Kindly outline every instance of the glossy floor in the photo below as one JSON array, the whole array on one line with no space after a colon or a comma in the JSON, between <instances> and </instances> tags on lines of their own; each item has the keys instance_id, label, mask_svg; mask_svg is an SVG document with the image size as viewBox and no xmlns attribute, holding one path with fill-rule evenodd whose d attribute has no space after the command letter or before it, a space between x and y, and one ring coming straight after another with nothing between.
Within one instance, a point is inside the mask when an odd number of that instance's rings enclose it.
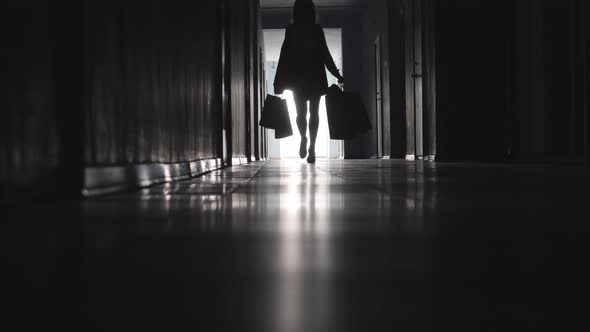
<instances>
[{"instance_id":1,"label":"glossy floor","mask_svg":"<svg viewBox=\"0 0 590 332\"><path fill-rule=\"evenodd\" d=\"M25 255L33 260L27 267L28 276L38 275L38 284L52 287L47 300L28 305L49 307L66 299L76 304L60 314L50 310L50 319L81 316L85 329L107 331L580 331L588 327L590 275L587 270L590 238L590 172L586 168L429 163L398 161L319 161L315 166L292 160L254 163L218 171L197 179L158 186L138 192L87 200L80 204L73 202L53 203L30 211L55 222L32 226L21 234L28 246Z\"/></svg>"}]
</instances>

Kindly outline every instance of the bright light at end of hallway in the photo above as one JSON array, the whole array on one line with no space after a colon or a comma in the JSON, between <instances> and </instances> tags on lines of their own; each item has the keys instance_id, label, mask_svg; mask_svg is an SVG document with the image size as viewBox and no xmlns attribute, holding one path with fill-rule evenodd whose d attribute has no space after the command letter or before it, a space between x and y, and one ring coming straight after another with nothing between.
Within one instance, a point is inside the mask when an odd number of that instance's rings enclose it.
<instances>
[{"instance_id":1,"label":"bright light at end of hallway","mask_svg":"<svg viewBox=\"0 0 590 332\"><path fill-rule=\"evenodd\" d=\"M289 115L294 134L290 137L280 140L280 154L281 158L298 158L301 136L298 131L296 122L297 112L292 91L286 90L282 95L283 98L287 100ZM316 143L316 157L330 158L330 143L325 100L323 96L320 101L320 119L318 131L318 140ZM309 123L310 116L308 111L307 118L307 123ZM306 133L309 140L309 128ZM309 101L306 106L309 108Z\"/></svg>"},{"instance_id":2,"label":"bright light at end of hallway","mask_svg":"<svg viewBox=\"0 0 590 332\"><path fill-rule=\"evenodd\" d=\"M297 112L292 91L287 90L281 95L287 102L291 125L293 129L293 134L291 137L278 140L274 138L274 132L269 133L269 158L299 158L299 149L301 138L296 122ZM319 114L320 118L317 140L315 146L316 158L342 159L344 156L344 145L342 141L334 140L330 140L325 102L325 98L321 97ZM266 85L268 94L274 94L273 85L280 54L281 47L284 39L285 33L285 29L264 29L265 58L267 62L266 67ZM343 73L342 54L342 30L338 28L324 29L327 44L337 66ZM338 81L332 75L327 72L328 85L334 84ZM307 128L308 147L309 149L309 128ZM309 125L309 111L307 117L307 122Z\"/></svg>"}]
</instances>

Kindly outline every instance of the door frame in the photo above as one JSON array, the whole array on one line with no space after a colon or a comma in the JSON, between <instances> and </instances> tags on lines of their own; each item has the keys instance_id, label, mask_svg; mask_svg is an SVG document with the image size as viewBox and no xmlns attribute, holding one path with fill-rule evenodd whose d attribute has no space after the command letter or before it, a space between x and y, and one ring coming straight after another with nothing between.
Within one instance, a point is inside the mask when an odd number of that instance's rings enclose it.
<instances>
[{"instance_id":1,"label":"door frame","mask_svg":"<svg viewBox=\"0 0 590 332\"><path fill-rule=\"evenodd\" d=\"M253 146L252 142L253 136L252 119L253 115L252 96L252 39L252 32L251 25L253 24L252 17L252 0L246 0L246 2L243 13L244 17L244 27L244 76L245 84L244 86L245 110L244 118L245 122L245 138L245 156L249 162L253 160L252 149L253 151Z\"/></svg>"},{"instance_id":2,"label":"door frame","mask_svg":"<svg viewBox=\"0 0 590 332\"><path fill-rule=\"evenodd\" d=\"M401 66L392 66L392 70L400 70L403 90L403 98L405 112L391 118L392 128L401 127L393 122L405 121L405 159L410 160L425 159L433 162L436 157L436 72L434 28L434 0L400 0L389 10L390 20L399 24L390 25L391 44L402 48L402 55L397 59L403 63ZM392 146L399 146L393 153L402 157L401 146L392 142ZM391 77L400 77L399 73L392 71ZM401 16L401 20L396 18L397 14ZM395 30L401 28L401 32ZM392 88L397 87L393 83Z\"/></svg>"},{"instance_id":3,"label":"door frame","mask_svg":"<svg viewBox=\"0 0 590 332\"><path fill-rule=\"evenodd\" d=\"M232 163L233 150L232 145L233 140L232 129L232 123L231 88L231 40L229 22L230 14L228 0L222 0L219 4L219 27L218 31L219 51L219 68L220 72L218 86L221 90L221 104L218 125L219 144L217 153L222 159L225 166L230 166Z\"/></svg>"}]
</instances>

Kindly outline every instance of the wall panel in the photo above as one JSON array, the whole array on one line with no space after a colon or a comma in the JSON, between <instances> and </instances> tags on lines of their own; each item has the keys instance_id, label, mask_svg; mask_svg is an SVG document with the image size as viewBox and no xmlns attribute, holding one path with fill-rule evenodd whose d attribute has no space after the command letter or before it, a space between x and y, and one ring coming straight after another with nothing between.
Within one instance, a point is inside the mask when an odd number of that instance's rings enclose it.
<instances>
[{"instance_id":1,"label":"wall panel","mask_svg":"<svg viewBox=\"0 0 590 332\"><path fill-rule=\"evenodd\" d=\"M391 156L390 105L390 101L389 42L388 2L383 0L369 0L363 14L363 23L361 47L362 51L362 57L363 89L361 90L372 124L372 130L369 135L370 137L370 143L364 146L364 152L354 156L364 158L377 156L377 114L375 56L374 42L379 35L381 46L380 60L382 93L381 96L382 112L380 121L383 123L381 140L383 149L383 155L387 156ZM351 155L346 151L347 157Z\"/></svg>"},{"instance_id":2,"label":"wall panel","mask_svg":"<svg viewBox=\"0 0 590 332\"><path fill-rule=\"evenodd\" d=\"M436 46L436 74L437 158L444 160L502 160L508 157L510 135L507 129L506 87L507 77L507 56L506 33L504 25L505 1L470 0L438 0L436 4Z\"/></svg>"},{"instance_id":3,"label":"wall panel","mask_svg":"<svg viewBox=\"0 0 590 332\"><path fill-rule=\"evenodd\" d=\"M247 13L247 2L243 1L232 1L229 5L229 26L231 73L231 80L230 85L231 94L230 98L231 106L232 128L232 146L233 158L246 157L247 137L246 132L247 120L249 106L246 99L247 88L246 81L248 68L246 55L247 47L246 39L248 35L246 25Z\"/></svg>"},{"instance_id":4,"label":"wall panel","mask_svg":"<svg viewBox=\"0 0 590 332\"><path fill-rule=\"evenodd\" d=\"M0 109L2 110L0 124L0 185L23 185L30 184L41 178L50 177L57 169L59 162L59 134L55 104L55 89L56 79L54 67L55 57L54 18L50 9L51 1L42 1L24 0L5 3L0 13L0 35L2 39L2 50L3 60L0 64L0 70L2 77L0 89Z\"/></svg>"},{"instance_id":5,"label":"wall panel","mask_svg":"<svg viewBox=\"0 0 590 332\"><path fill-rule=\"evenodd\" d=\"M224 119L230 119L233 133L232 145L235 156L245 157L255 141L248 145L246 125L257 120L252 109L257 108L256 92L256 31L257 0L225 2L229 16L222 22L221 2L214 0L122 0L87 1L67 0L56 2L42 0L25 0L9 3L0 14L0 20L6 60L0 64L3 75L0 105L3 111L0 127L0 178L2 186L33 184L41 178L68 183L68 192L79 193L83 183L83 174L104 174L97 171L105 168L135 169L139 166L181 163L188 167L189 161L220 158L223 151L221 128ZM231 117L222 118L222 30L229 32L227 71L230 75L229 101ZM86 178L86 182L101 183L100 179Z\"/></svg>"},{"instance_id":6,"label":"wall panel","mask_svg":"<svg viewBox=\"0 0 590 332\"><path fill-rule=\"evenodd\" d=\"M512 61L510 96L513 116L516 120L513 126L515 133L511 143L514 160L544 162L582 162L584 153L584 137L586 130L584 124L585 101L584 84L585 53L584 40L585 31L584 22L587 21L582 2L575 0L560 1L554 0L535 1L531 0L519 0L511 8L514 12L512 27L511 57Z\"/></svg>"},{"instance_id":7,"label":"wall panel","mask_svg":"<svg viewBox=\"0 0 590 332\"><path fill-rule=\"evenodd\" d=\"M171 163L217 157L219 102L219 90L216 85L218 60L217 55L217 1L201 1L197 3L185 0L159 1L130 1L121 1L88 2L86 8L87 104L86 162L88 166L98 166L133 163Z\"/></svg>"}]
</instances>

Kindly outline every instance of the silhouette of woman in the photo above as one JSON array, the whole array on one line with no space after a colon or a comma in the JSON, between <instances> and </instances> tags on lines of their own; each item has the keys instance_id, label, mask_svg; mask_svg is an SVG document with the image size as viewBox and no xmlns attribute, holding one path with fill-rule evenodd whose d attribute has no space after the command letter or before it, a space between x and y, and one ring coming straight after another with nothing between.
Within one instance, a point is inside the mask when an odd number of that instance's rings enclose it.
<instances>
[{"instance_id":1,"label":"silhouette of woman","mask_svg":"<svg viewBox=\"0 0 590 332\"><path fill-rule=\"evenodd\" d=\"M336 66L327 46L323 29L316 21L316 9L312 0L296 0L293 10L293 24L287 25L285 37L282 47L274 83L275 94L282 94L286 89L293 92L297 113L297 124L301 138L299 155L302 159L307 156L307 163L315 163L315 146L319 124L319 104L322 95L326 94L328 87L325 68L338 79L339 83L343 83L344 80ZM310 119L309 123L310 139L309 154L306 153L307 143L306 131L307 127L307 101L310 101Z\"/></svg>"}]
</instances>

